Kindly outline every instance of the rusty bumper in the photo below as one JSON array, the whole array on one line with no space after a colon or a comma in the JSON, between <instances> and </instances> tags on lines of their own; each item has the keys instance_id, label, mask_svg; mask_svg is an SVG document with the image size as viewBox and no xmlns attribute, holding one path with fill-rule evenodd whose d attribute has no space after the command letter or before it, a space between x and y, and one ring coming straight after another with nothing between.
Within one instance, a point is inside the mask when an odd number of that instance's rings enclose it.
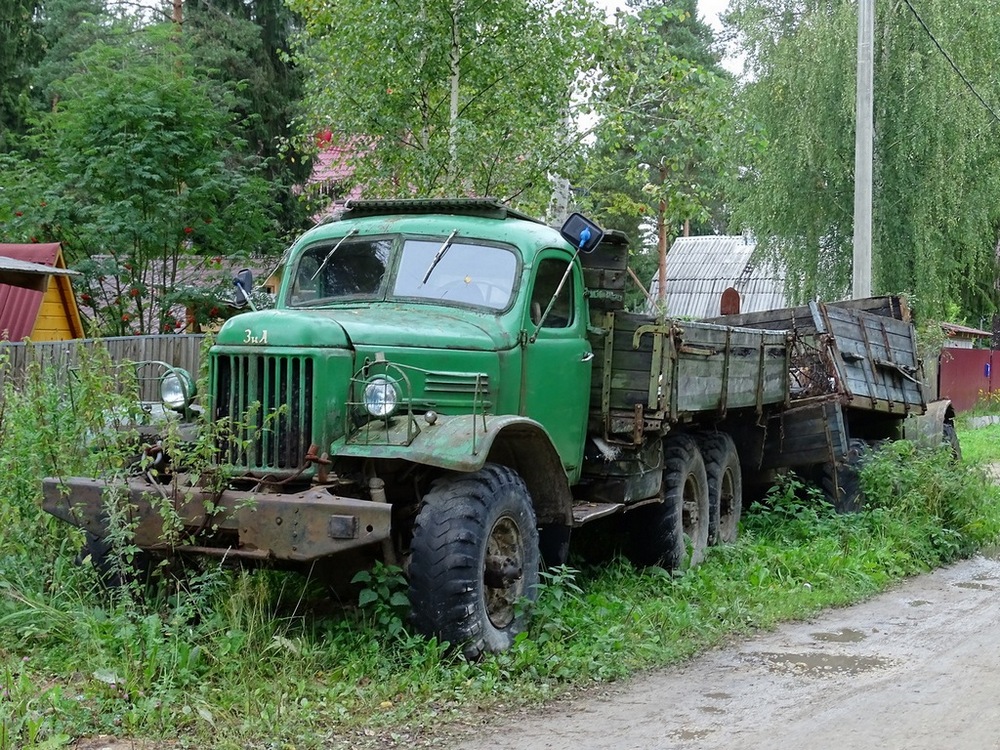
<instances>
[{"instance_id":1,"label":"rusty bumper","mask_svg":"<svg viewBox=\"0 0 1000 750\"><path fill-rule=\"evenodd\" d=\"M86 478L48 478L43 481L43 509L66 522L98 535L105 535L108 514L105 502L106 492L123 511L134 532L134 543L142 549L185 551L255 559L306 562L388 539L391 531L391 508L389 504L337 496L318 490L284 494L256 493L228 490L221 493L208 493L196 487L173 489L169 486L158 486L140 478L129 480L128 485L110 486L106 481ZM187 541L202 531L229 532L225 537L239 541L227 547L194 546ZM179 533L165 534L165 529L184 529Z\"/></svg>"}]
</instances>

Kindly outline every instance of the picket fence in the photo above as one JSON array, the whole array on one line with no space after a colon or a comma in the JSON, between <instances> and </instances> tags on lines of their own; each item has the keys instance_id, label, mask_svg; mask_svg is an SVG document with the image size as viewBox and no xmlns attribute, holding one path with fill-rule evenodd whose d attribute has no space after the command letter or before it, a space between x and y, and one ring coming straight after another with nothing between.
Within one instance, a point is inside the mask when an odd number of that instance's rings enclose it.
<instances>
[{"instance_id":1,"label":"picket fence","mask_svg":"<svg viewBox=\"0 0 1000 750\"><path fill-rule=\"evenodd\" d=\"M119 366L129 366L136 363L161 362L186 369L197 376L206 336L200 334L115 337L100 339L81 339L53 342L0 343L0 400L10 380L16 385L35 363L60 384L65 384L82 363L88 361L87 351L103 347L112 362ZM155 378L147 377L154 369L149 368L139 371L140 397L145 400L158 400L158 383Z\"/></svg>"}]
</instances>

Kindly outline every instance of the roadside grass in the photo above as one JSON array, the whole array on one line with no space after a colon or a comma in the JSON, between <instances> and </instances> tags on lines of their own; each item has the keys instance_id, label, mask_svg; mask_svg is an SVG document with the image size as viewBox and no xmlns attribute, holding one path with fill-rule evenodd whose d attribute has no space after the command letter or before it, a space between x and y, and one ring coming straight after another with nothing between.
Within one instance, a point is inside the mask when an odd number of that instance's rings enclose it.
<instances>
[{"instance_id":1,"label":"roadside grass","mask_svg":"<svg viewBox=\"0 0 1000 750\"><path fill-rule=\"evenodd\" d=\"M38 371L17 387L8 384L0 419L0 749L69 747L77 737L108 734L189 748L309 748L412 746L447 730L474 729L496 712L538 703L570 689L622 679L639 670L672 663L737 636L870 596L903 577L923 572L995 543L1000 533L1000 495L979 464L1000 456L987 432L961 430L966 462L953 465L946 450L922 453L905 441L886 447L865 468L861 478L869 509L855 515L838 515L811 489L791 474L744 515L739 543L711 549L703 565L677 576L655 569L638 571L619 559L602 566L575 565L546 571L528 628L511 650L469 665L440 644L407 632L404 579L397 569L378 567L361 580L363 605L330 606L322 581L274 571L239 572L208 565L187 572L183 584L162 585L149 595L133 585L112 594L101 589L92 565L76 563L82 535L39 511L40 476L117 470L113 439L103 437L111 390L98 363L74 385L73 402Z\"/></svg>"},{"instance_id":2,"label":"roadside grass","mask_svg":"<svg viewBox=\"0 0 1000 750\"><path fill-rule=\"evenodd\" d=\"M961 420L958 425L963 459L971 463L979 463L1000 462L1000 422L973 428L968 420Z\"/></svg>"}]
</instances>

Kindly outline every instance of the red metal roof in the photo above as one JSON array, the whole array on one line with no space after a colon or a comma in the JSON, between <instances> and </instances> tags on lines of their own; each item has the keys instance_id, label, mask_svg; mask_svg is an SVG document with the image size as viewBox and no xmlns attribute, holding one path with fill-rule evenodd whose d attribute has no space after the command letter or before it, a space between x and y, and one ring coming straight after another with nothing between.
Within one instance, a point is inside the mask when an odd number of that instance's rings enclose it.
<instances>
[{"instance_id":1,"label":"red metal roof","mask_svg":"<svg viewBox=\"0 0 1000 750\"><path fill-rule=\"evenodd\" d=\"M0 340L20 341L30 335L34 327L43 299L44 293L38 290L25 288L5 283L0 283ZM0 255L18 260L54 267L59 256L60 247L59 243L35 243L31 244L0 244Z\"/></svg>"}]
</instances>

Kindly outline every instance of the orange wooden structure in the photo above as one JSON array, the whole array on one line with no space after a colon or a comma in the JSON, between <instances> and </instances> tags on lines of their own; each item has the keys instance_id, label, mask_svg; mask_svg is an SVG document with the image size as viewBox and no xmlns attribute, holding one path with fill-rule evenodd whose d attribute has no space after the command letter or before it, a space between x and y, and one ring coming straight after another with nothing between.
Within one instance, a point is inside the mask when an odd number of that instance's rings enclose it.
<instances>
[{"instance_id":1,"label":"orange wooden structure","mask_svg":"<svg viewBox=\"0 0 1000 750\"><path fill-rule=\"evenodd\" d=\"M0 339L16 342L26 339L42 342L82 338L85 334L70 278L77 273L67 269L59 243L0 244Z\"/></svg>"}]
</instances>

